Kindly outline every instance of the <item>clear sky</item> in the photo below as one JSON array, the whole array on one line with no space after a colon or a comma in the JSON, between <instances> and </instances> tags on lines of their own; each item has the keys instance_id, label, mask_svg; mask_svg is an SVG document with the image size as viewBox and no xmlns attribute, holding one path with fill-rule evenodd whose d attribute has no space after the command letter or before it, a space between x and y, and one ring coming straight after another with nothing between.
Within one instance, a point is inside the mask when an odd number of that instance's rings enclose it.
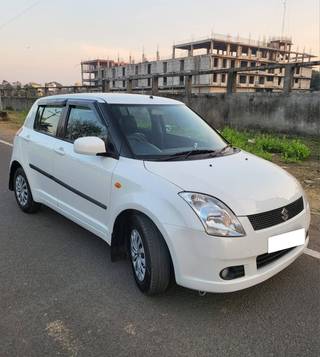
<instances>
[{"instance_id":1,"label":"clear sky","mask_svg":"<svg viewBox=\"0 0 320 357\"><path fill-rule=\"evenodd\" d=\"M281 24L283 8L283 0L140 0L133 1L127 0L110 1L106 0L0 0L0 80L29 82L33 81L41 83L53 80L66 84L72 84L80 79L80 60L98 57L107 58L116 58L118 53L123 60L128 60L130 52L136 60L140 60L143 46L147 57L155 57L156 49L158 44L161 57L170 56L173 42L205 36L212 32L252 38L256 39L281 34ZM295 45L319 55L319 0L287 0L287 11L284 34L292 37Z\"/></svg>"}]
</instances>

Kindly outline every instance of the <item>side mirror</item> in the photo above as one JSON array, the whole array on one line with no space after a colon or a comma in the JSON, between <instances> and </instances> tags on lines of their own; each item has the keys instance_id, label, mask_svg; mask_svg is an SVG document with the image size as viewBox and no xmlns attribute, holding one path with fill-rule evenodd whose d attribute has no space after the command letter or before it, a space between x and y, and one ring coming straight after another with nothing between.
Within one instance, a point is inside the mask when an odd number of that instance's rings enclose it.
<instances>
[{"instance_id":1,"label":"side mirror","mask_svg":"<svg viewBox=\"0 0 320 357\"><path fill-rule=\"evenodd\" d=\"M106 149L104 141L100 138L91 136L88 137L82 137L75 140L73 146L74 152L79 153L77 154L91 155L95 155L103 153L107 152L106 151Z\"/></svg>"}]
</instances>

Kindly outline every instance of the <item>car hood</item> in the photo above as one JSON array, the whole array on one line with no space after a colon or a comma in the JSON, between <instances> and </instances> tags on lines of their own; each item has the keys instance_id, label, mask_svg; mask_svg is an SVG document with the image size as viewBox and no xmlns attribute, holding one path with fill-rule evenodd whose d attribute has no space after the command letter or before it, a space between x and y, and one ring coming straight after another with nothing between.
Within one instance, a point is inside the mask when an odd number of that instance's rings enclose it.
<instances>
[{"instance_id":1,"label":"car hood","mask_svg":"<svg viewBox=\"0 0 320 357\"><path fill-rule=\"evenodd\" d=\"M176 185L184 191L189 191L198 192L210 195L219 199L232 209L235 214L239 216L243 216L263 212L284 206L301 197L302 191L300 183L279 166L243 151L234 154L214 158L198 160L174 161L145 161L145 166L147 170L164 178Z\"/></svg>"}]
</instances>

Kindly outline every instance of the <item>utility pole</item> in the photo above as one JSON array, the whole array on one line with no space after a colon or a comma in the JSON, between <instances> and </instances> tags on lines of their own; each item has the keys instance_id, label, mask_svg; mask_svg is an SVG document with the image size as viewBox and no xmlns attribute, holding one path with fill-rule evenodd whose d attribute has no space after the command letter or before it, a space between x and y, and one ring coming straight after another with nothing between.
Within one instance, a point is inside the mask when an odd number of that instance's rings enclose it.
<instances>
[{"instance_id":1,"label":"utility pole","mask_svg":"<svg viewBox=\"0 0 320 357\"><path fill-rule=\"evenodd\" d=\"M283 37L284 36L285 24L286 10L287 0L283 0L283 11L282 22L281 37Z\"/></svg>"}]
</instances>

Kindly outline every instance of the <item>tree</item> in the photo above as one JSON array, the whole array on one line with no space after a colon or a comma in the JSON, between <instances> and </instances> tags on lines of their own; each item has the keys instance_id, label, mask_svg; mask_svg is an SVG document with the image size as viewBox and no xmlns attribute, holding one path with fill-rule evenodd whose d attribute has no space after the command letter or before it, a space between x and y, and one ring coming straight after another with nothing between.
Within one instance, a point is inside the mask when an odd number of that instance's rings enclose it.
<instances>
[{"instance_id":1,"label":"tree","mask_svg":"<svg viewBox=\"0 0 320 357\"><path fill-rule=\"evenodd\" d=\"M12 86L8 81L4 80L3 79L1 86L3 88L12 88Z\"/></svg>"}]
</instances>

